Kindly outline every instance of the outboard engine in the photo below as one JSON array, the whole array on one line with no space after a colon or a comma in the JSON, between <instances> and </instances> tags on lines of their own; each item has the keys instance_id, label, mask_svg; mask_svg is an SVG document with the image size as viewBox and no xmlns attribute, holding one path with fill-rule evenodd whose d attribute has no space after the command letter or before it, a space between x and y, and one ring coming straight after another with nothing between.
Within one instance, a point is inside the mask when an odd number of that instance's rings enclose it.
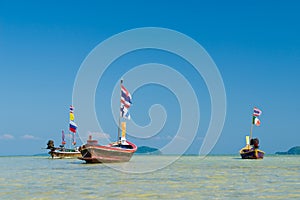
<instances>
[{"instance_id":1,"label":"outboard engine","mask_svg":"<svg viewBox=\"0 0 300 200\"><path fill-rule=\"evenodd\" d=\"M250 145L254 145L252 146L257 149L258 147L259 149L259 142L258 138L255 138L250 140Z\"/></svg>"},{"instance_id":2,"label":"outboard engine","mask_svg":"<svg viewBox=\"0 0 300 200\"><path fill-rule=\"evenodd\" d=\"M54 145L54 141L53 140L49 140L47 144L47 149L54 150L55 149Z\"/></svg>"}]
</instances>

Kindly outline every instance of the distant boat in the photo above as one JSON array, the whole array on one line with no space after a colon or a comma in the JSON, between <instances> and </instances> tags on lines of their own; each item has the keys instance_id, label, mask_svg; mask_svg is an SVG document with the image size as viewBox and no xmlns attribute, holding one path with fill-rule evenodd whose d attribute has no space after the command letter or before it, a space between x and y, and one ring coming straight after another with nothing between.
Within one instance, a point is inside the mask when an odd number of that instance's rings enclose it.
<instances>
[{"instance_id":1,"label":"distant boat","mask_svg":"<svg viewBox=\"0 0 300 200\"><path fill-rule=\"evenodd\" d=\"M99 145L97 140L93 140L90 134L86 144L82 145L79 149L82 156L78 158L87 162L85 163L101 163L124 162L128 162L137 149L136 145L126 140L126 122L121 122L120 118L130 119L130 115L128 111L131 104L131 96L127 89L122 85L123 81L121 79L121 104L119 120L118 133L118 137L116 142L111 143L107 145ZM120 138L120 125L122 129L122 135Z\"/></svg>"},{"instance_id":2,"label":"distant boat","mask_svg":"<svg viewBox=\"0 0 300 200\"><path fill-rule=\"evenodd\" d=\"M70 134L70 138L72 138L72 148L70 143L69 149L65 147L66 144L64 131L62 129L62 141L61 145L58 146L60 147L55 147L54 142L53 140L49 140L47 144L47 149L50 149L50 151L48 152L51 156L53 158L76 158L81 156L81 154L77 147L76 146L76 141L75 137L77 126L74 121L74 115L73 110L74 112L74 107L72 106L70 106L70 121L69 126Z\"/></svg>"},{"instance_id":3,"label":"distant boat","mask_svg":"<svg viewBox=\"0 0 300 200\"><path fill-rule=\"evenodd\" d=\"M247 142L245 147L240 150L240 154L243 160L244 159L263 159L265 152L259 149L259 142L258 138L255 138L250 140L250 144L249 142ZM246 141L249 141L249 136L246 136Z\"/></svg>"},{"instance_id":4,"label":"distant boat","mask_svg":"<svg viewBox=\"0 0 300 200\"><path fill-rule=\"evenodd\" d=\"M250 136L246 136L246 146L240 150L240 154L243 160L244 159L263 159L265 152L259 149L259 142L258 138L252 138L252 135L253 125L259 126L260 125L260 121L258 118L258 116L260 116L262 112L257 108L255 106L252 118L252 123L250 132Z\"/></svg>"}]
</instances>

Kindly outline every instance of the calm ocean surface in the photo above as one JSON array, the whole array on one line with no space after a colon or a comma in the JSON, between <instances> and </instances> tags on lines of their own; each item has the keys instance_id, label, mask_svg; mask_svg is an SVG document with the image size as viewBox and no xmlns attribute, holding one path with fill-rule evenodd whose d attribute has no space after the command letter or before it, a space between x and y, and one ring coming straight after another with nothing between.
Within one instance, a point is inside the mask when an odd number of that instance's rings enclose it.
<instances>
[{"instance_id":1,"label":"calm ocean surface","mask_svg":"<svg viewBox=\"0 0 300 200\"><path fill-rule=\"evenodd\" d=\"M0 199L96 199L300 199L300 156L267 156L262 160L241 160L238 155L230 156L209 156L204 158L196 156L183 156L171 164L162 167L160 163L168 163L175 160L173 156L148 156L134 155L130 163L105 165L101 164L86 164L82 161L74 159L53 160L46 157L25 156L7 157L0 157ZM139 173L127 173L128 168ZM147 169L147 174L142 170Z\"/></svg>"}]
</instances>

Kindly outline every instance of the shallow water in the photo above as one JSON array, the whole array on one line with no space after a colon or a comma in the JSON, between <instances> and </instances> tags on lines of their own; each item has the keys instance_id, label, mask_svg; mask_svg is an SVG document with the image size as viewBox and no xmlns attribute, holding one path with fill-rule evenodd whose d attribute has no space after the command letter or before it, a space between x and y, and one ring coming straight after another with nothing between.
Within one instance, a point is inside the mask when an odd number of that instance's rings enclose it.
<instances>
[{"instance_id":1,"label":"shallow water","mask_svg":"<svg viewBox=\"0 0 300 200\"><path fill-rule=\"evenodd\" d=\"M243 160L236 156L209 156L204 158L196 156L182 156L177 161L175 156L146 156L134 155L129 163L105 165L101 164L86 164L82 161L74 159L53 160L46 157L25 156L11 157L0 157L0 199L114 199L218 199L300 199L300 156L267 156L262 160Z\"/></svg>"}]
</instances>

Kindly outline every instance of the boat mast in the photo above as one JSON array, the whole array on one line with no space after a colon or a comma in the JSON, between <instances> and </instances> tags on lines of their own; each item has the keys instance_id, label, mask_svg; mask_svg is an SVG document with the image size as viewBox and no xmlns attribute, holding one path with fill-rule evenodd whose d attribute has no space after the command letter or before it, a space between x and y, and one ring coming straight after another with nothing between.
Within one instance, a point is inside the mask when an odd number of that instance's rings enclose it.
<instances>
[{"instance_id":1,"label":"boat mast","mask_svg":"<svg viewBox=\"0 0 300 200\"><path fill-rule=\"evenodd\" d=\"M72 145L75 146L76 144L75 137L77 126L74 121L75 120L74 113L74 108L71 104L70 109L70 120L69 124L70 122L69 127L69 145L71 149L71 143L72 141Z\"/></svg>"},{"instance_id":2,"label":"boat mast","mask_svg":"<svg viewBox=\"0 0 300 200\"><path fill-rule=\"evenodd\" d=\"M253 111L251 123L250 134L250 142L252 138L253 127L254 123L254 113ZM255 107L254 108L255 110Z\"/></svg>"},{"instance_id":3,"label":"boat mast","mask_svg":"<svg viewBox=\"0 0 300 200\"><path fill-rule=\"evenodd\" d=\"M65 145L66 144L65 139L64 129L63 131L62 129L62 145Z\"/></svg>"},{"instance_id":4,"label":"boat mast","mask_svg":"<svg viewBox=\"0 0 300 200\"><path fill-rule=\"evenodd\" d=\"M70 131L69 132L69 149L71 149L71 145L72 135Z\"/></svg>"},{"instance_id":5,"label":"boat mast","mask_svg":"<svg viewBox=\"0 0 300 200\"><path fill-rule=\"evenodd\" d=\"M69 149L71 149L71 144L72 136L71 131L69 128ZM71 104L70 109L70 114L74 112L73 107ZM69 120L70 121L72 121L71 116Z\"/></svg>"},{"instance_id":6,"label":"boat mast","mask_svg":"<svg viewBox=\"0 0 300 200\"><path fill-rule=\"evenodd\" d=\"M251 125L250 134L250 141L252 139L252 135L254 123L255 118L253 114L252 117Z\"/></svg>"},{"instance_id":7,"label":"boat mast","mask_svg":"<svg viewBox=\"0 0 300 200\"><path fill-rule=\"evenodd\" d=\"M253 123L251 123L250 136L250 141L252 139L252 135L253 127Z\"/></svg>"},{"instance_id":8,"label":"boat mast","mask_svg":"<svg viewBox=\"0 0 300 200\"><path fill-rule=\"evenodd\" d=\"M121 119L119 118L121 118L120 114L120 110L119 108L119 112L118 127L118 136L117 141L119 144L120 140L120 129ZM122 95L122 93L121 88L123 83L123 79L121 79L120 82L120 99ZM120 101L120 109L122 105L122 104Z\"/></svg>"}]
</instances>

